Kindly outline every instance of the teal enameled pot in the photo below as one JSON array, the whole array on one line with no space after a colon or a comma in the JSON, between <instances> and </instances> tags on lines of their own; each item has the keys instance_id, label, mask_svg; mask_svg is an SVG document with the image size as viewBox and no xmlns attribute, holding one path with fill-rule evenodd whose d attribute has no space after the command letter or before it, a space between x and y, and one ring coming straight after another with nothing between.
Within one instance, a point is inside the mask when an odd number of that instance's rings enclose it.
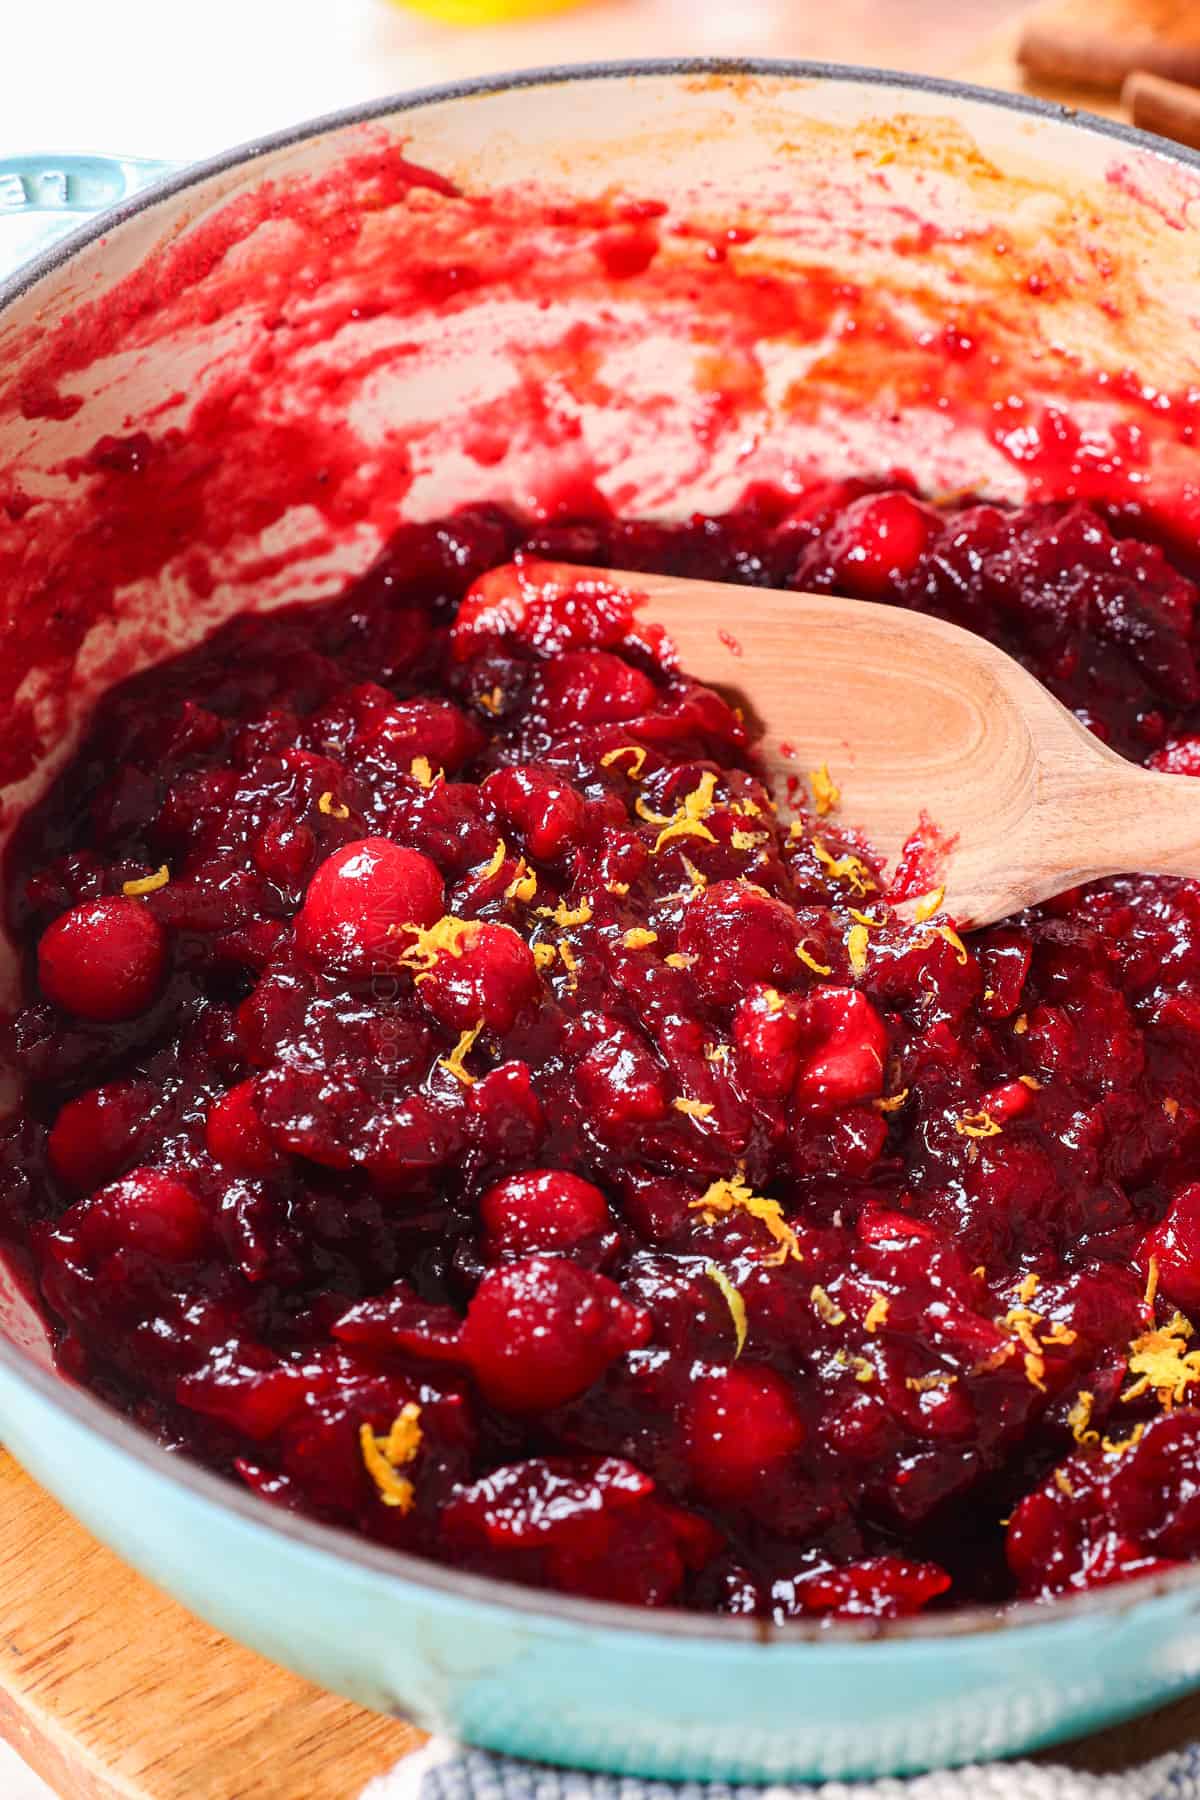
<instances>
[{"instance_id":1,"label":"teal enameled pot","mask_svg":"<svg viewBox=\"0 0 1200 1800\"><path fill-rule=\"evenodd\" d=\"M729 504L752 478L797 486L812 472L907 468L931 491L1116 495L1184 534L1195 530L1200 456L1178 424L1180 396L1200 387L1200 159L1116 125L964 86L831 67L678 63L542 71L401 98L297 129L183 171L101 158L0 160L0 255L15 265L0 291L0 773L3 832L46 785L106 682L192 641L239 607L325 596L367 563L397 523L485 497L536 508L577 490L663 517ZM367 1705L505 1752L618 1773L753 1781L889 1774L1030 1750L1165 1701L1200 1680L1200 1567L1056 1603L881 1625L771 1626L562 1599L428 1565L287 1514L169 1454L52 1370L37 1310L13 1269L0 1299L0 1435L20 1461L106 1543L208 1620L304 1675ZM71 547L93 530L103 472L87 453L104 435L187 433L225 419L206 543L156 521L110 542L104 593L71 589ZM416 270L403 309L379 309L372 271L401 256ZM333 450L314 479L314 445Z\"/></svg>"}]
</instances>

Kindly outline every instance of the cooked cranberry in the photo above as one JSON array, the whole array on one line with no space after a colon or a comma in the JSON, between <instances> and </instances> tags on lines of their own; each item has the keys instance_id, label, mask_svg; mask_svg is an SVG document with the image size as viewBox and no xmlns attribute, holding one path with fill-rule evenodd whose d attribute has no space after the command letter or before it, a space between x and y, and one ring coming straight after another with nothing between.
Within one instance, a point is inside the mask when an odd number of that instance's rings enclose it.
<instances>
[{"instance_id":1,"label":"cooked cranberry","mask_svg":"<svg viewBox=\"0 0 1200 1800\"><path fill-rule=\"evenodd\" d=\"M727 1501L737 1499L803 1446L807 1432L785 1382L770 1369L737 1365L697 1380L687 1413L688 1460L696 1485L710 1498Z\"/></svg>"},{"instance_id":2,"label":"cooked cranberry","mask_svg":"<svg viewBox=\"0 0 1200 1800\"><path fill-rule=\"evenodd\" d=\"M675 1598L689 1568L701 1567L720 1546L720 1537L703 1521L655 1498L653 1484L633 1466L610 1457L602 1461L535 1460L503 1469L460 1492L444 1514L444 1527L456 1561L497 1574L534 1576L553 1588L630 1604L663 1605Z\"/></svg>"},{"instance_id":3,"label":"cooked cranberry","mask_svg":"<svg viewBox=\"0 0 1200 1800\"><path fill-rule=\"evenodd\" d=\"M502 819L518 832L529 855L540 861L554 861L578 841L585 815L585 804L579 794L565 781L553 773L534 766L502 769L487 777L481 791L496 807Z\"/></svg>"},{"instance_id":4,"label":"cooked cranberry","mask_svg":"<svg viewBox=\"0 0 1200 1800\"><path fill-rule=\"evenodd\" d=\"M317 850L317 836L308 825L285 818L274 818L267 821L256 841L253 852L255 865L265 876L289 888L300 881L308 874Z\"/></svg>"},{"instance_id":5,"label":"cooked cranberry","mask_svg":"<svg viewBox=\"0 0 1200 1800\"><path fill-rule=\"evenodd\" d=\"M467 1107L470 1132L488 1162L507 1165L534 1157L545 1137L546 1125L545 1110L538 1095L531 1070L525 1062L511 1061L494 1068L470 1086Z\"/></svg>"},{"instance_id":6,"label":"cooked cranberry","mask_svg":"<svg viewBox=\"0 0 1200 1800\"><path fill-rule=\"evenodd\" d=\"M369 1127L362 1158L376 1177L403 1185L418 1180L432 1170L452 1165L463 1149L467 1133L467 1101L445 1089L435 1097L420 1093L411 1093ZM346 1138L352 1137L355 1121L351 1121L351 1130L342 1138L340 1153L344 1166L353 1160L353 1148Z\"/></svg>"},{"instance_id":7,"label":"cooked cranberry","mask_svg":"<svg viewBox=\"0 0 1200 1800\"><path fill-rule=\"evenodd\" d=\"M134 1249L155 1260L167 1264L181 1263L199 1255L208 1245L211 1229L210 1216L192 1188L176 1177L151 1168L137 1168L72 1209L59 1224L60 1233L77 1235L86 1256L104 1255L120 1249Z\"/></svg>"},{"instance_id":8,"label":"cooked cranberry","mask_svg":"<svg viewBox=\"0 0 1200 1800\"><path fill-rule=\"evenodd\" d=\"M616 1284L559 1256L530 1256L486 1274L470 1304L462 1333L462 1344L483 1394L493 1405L518 1413L540 1412L560 1405L585 1391L617 1357L647 1341L652 1327L647 1313L624 1298Z\"/></svg>"},{"instance_id":9,"label":"cooked cranberry","mask_svg":"<svg viewBox=\"0 0 1200 1800\"><path fill-rule=\"evenodd\" d=\"M1163 772L1200 776L1200 734L1191 734L1171 740L1147 759L1147 766Z\"/></svg>"},{"instance_id":10,"label":"cooked cranberry","mask_svg":"<svg viewBox=\"0 0 1200 1800\"><path fill-rule=\"evenodd\" d=\"M936 530L935 518L928 509L904 493L868 495L851 502L825 537L825 548L834 571L837 584L845 590L874 600L884 596L896 583L911 576Z\"/></svg>"},{"instance_id":11,"label":"cooked cranberry","mask_svg":"<svg viewBox=\"0 0 1200 1800\"><path fill-rule=\"evenodd\" d=\"M38 976L42 991L64 1011L99 1023L129 1019L150 1006L161 986L166 959L166 938L156 918L140 900L117 897L85 902L64 913L43 935L38 945Z\"/></svg>"},{"instance_id":12,"label":"cooked cranberry","mask_svg":"<svg viewBox=\"0 0 1200 1800\"><path fill-rule=\"evenodd\" d=\"M800 1066L800 1047L805 1034L803 1020L803 1000L797 996L783 1000L774 988L758 986L738 1004L733 1020L733 1040L738 1052L738 1064L748 1085L754 1093L768 1099L781 1099L794 1088Z\"/></svg>"},{"instance_id":13,"label":"cooked cranberry","mask_svg":"<svg viewBox=\"0 0 1200 1800\"><path fill-rule=\"evenodd\" d=\"M1114 1523L1129 1538L1137 1538L1154 1555L1171 1559L1195 1556L1200 1546L1200 1423L1195 1410L1181 1410L1172 1416L1155 1418L1147 1427L1132 1456L1120 1459L1110 1476L1109 1487Z\"/></svg>"},{"instance_id":14,"label":"cooked cranberry","mask_svg":"<svg viewBox=\"0 0 1200 1800\"><path fill-rule=\"evenodd\" d=\"M416 977L421 1001L434 1018L460 1032L482 1022L489 1031L502 1034L510 1030L521 1012L532 1003L542 987L536 964L527 942L510 926L471 921L456 927L456 934L431 953L432 965Z\"/></svg>"},{"instance_id":15,"label":"cooked cranberry","mask_svg":"<svg viewBox=\"0 0 1200 1800\"><path fill-rule=\"evenodd\" d=\"M47 1138L48 1161L55 1175L71 1191L84 1194L104 1184L137 1158L141 1138L152 1129L151 1116L157 1096L154 1086L145 1080L123 1079L92 1089L70 1101L61 1109Z\"/></svg>"},{"instance_id":16,"label":"cooked cranberry","mask_svg":"<svg viewBox=\"0 0 1200 1800\"><path fill-rule=\"evenodd\" d=\"M314 874L296 919L297 940L312 963L352 968L373 968L397 964L404 943L403 926L429 927L441 916L445 890L438 870L428 857L383 838L367 838L349 845L330 856Z\"/></svg>"},{"instance_id":17,"label":"cooked cranberry","mask_svg":"<svg viewBox=\"0 0 1200 1800\"><path fill-rule=\"evenodd\" d=\"M732 881L719 881L706 888L688 907L679 934L679 951L696 959L695 978L714 1002L728 1004L755 982L793 986L803 972L795 951L802 937L793 910L780 900L752 886Z\"/></svg>"},{"instance_id":18,"label":"cooked cranberry","mask_svg":"<svg viewBox=\"0 0 1200 1800\"><path fill-rule=\"evenodd\" d=\"M604 1194L596 1186L565 1170L544 1169L511 1176L485 1192L478 1203L489 1255L505 1254L524 1255L532 1251L565 1252L598 1236L612 1225L612 1214Z\"/></svg>"},{"instance_id":19,"label":"cooked cranberry","mask_svg":"<svg viewBox=\"0 0 1200 1800\"><path fill-rule=\"evenodd\" d=\"M520 567L492 569L479 577L459 606L452 631L452 652L459 662L517 645L544 658L625 643L630 633L634 608L627 591L591 576L578 577L566 565L559 565L543 583L527 583Z\"/></svg>"},{"instance_id":20,"label":"cooked cranberry","mask_svg":"<svg viewBox=\"0 0 1200 1800\"><path fill-rule=\"evenodd\" d=\"M272 1144L331 1169L349 1169L359 1155L364 1133L373 1112L368 1072L339 1063L322 1070L300 1061L279 1062L256 1077L254 1108Z\"/></svg>"},{"instance_id":21,"label":"cooked cranberry","mask_svg":"<svg viewBox=\"0 0 1200 1800\"><path fill-rule=\"evenodd\" d=\"M630 719L653 708L658 693L650 679L617 656L603 651L567 652L547 665L543 675L545 702L549 716L554 721L592 723Z\"/></svg>"},{"instance_id":22,"label":"cooked cranberry","mask_svg":"<svg viewBox=\"0 0 1200 1800\"><path fill-rule=\"evenodd\" d=\"M1200 1312L1200 1183L1189 1183L1174 1195L1163 1219L1145 1238L1139 1257L1145 1271L1149 1275L1151 1258L1157 1270L1158 1285L1169 1300L1189 1313Z\"/></svg>"},{"instance_id":23,"label":"cooked cranberry","mask_svg":"<svg viewBox=\"0 0 1200 1800\"><path fill-rule=\"evenodd\" d=\"M206 1122L206 1144L212 1157L232 1169L249 1174L265 1174L278 1166L279 1156L262 1125L254 1100L254 1082L247 1079L211 1103Z\"/></svg>"},{"instance_id":24,"label":"cooked cranberry","mask_svg":"<svg viewBox=\"0 0 1200 1800\"><path fill-rule=\"evenodd\" d=\"M457 707L445 701L411 700L393 705L374 719L358 739L358 746L370 757L387 759L408 774L415 758L424 756L433 771L455 772L479 753L486 741L483 731Z\"/></svg>"},{"instance_id":25,"label":"cooked cranberry","mask_svg":"<svg viewBox=\"0 0 1200 1800\"><path fill-rule=\"evenodd\" d=\"M785 1598L782 1583L776 1582L773 1592L778 1617L817 1615L845 1618L894 1618L916 1614L950 1586L950 1577L934 1563L917 1563L893 1556L882 1556L802 1577L787 1585L789 1590Z\"/></svg>"},{"instance_id":26,"label":"cooked cranberry","mask_svg":"<svg viewBox=\"0 0 1200 1800\"><path fill-rule=\"evenodd\" d=\"M613 1022L605 1027L599 1043L581 1060L575 1071L575 1080L586 1107L596 1123L610 1130L665 1117L669 1103L664 1074L649 1051L633 1032Z\"/></svg>"},{"instance_id":27,"label":"cooked cranberry","mask_svg":"<svg viewBox=\"0 0 1200 1800\"><path fill-rule=\"evenodd\" d=\"M385 818L389 831L418 847L450 877L457 877L490 858L496 846L496 830L482 802L481 790L473 784L438 779L428 786L408 780L401 781Z\"/></svg>"},{"instance_id":28,"label":"cooked cranberry","mask_svg":"<svg viewBox=\"0 0 1200 1800\"><path fill-rule=\"evenodd\" d=\"M823 986L808 998L803 1016L806 1028L818 1038L818 1046L804 1057L796 1082L796 1098L801 1105L822 1110L869 1098L882 1092L887 1035L882 1019L867 997L858 990Z\"/></svg>"},{"instance_id":29,"label":"cooked cranberry","mask_svg":"<svg viewBox=\"0 0 1200 1800\"><path fill-rule=\"evenodd\" d=\"M1179 1558L1195 1556L1200 1549L1200 1436L1196 1411L1188 1409L1156 1419L1120 1439L1121 1448L1104 1453L1099 1443L1072 1456L1064 1467L1021 1501L1007 1529L1008 1562L1022 1594L1042 1597L1123 1580L1166 1567Z\"/></svg>"},{"instance_id":30,"label":"cooked cranberry","mask_svg":"<svg viewBox=\"0 0 1200 1800\"><path fill-rule=\"evenodd\" d=\"M446 1524L450 1539L465 1548L474 1547L509 1552L525 1549L540 1550L573 1538L581 1530L607 1529L603 1515L636 1505L652 1495L654 1482L633 1466L614 1459L577 1464L535 1460L505 1468L463 1491L448 1510Z\"/></svg>"},{"instance_id":31,"label":"cooked cranberry","mask_svg":"<svg viewBox=\"0 0 1200 1800\"><path fill-rule=\"evenodd\" d=\"M303 1407L314 1386L314 1371L299 1363L274 1363L272 1359L256 1358L254 1363L239 1364L222 1351L209 1366L184 1378L177 1386L177 1397L184 1406L218 1421L257 1443L272 1437ZM266 1367L254 1366L259 1360L267 1363Z\"/></svg>"},{"instance_id":32,"label":"cooked cranberry","mask_svg":"<svg viewBox=\"0 0 1200 1800\"><path fill-rule=\"evenodd\" d=\"M1033 940L1027 932L1014 928L1001 927L975 935L973 947L986 980L979 1008L988 1018L1008 1018L1017 1012L1032 960Z\"/></svg>"}]
</instances>

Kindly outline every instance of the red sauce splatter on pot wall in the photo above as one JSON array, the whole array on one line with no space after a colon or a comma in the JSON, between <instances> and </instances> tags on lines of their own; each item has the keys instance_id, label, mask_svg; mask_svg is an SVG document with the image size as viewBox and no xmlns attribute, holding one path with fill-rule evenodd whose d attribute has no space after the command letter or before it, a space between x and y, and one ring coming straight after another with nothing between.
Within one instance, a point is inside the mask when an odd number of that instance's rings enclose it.
<instances>
[{"instance_id":1,"label":"red sauce splatter on pot wall","mask_svg":"<svg viewBox=\"0 0 1200 1800\"><path fill-rule=\"evenodd\" d=\"M305 586L328 594L338 585L321 559L359 535L358 567L411 507L438 509L437 470L453 461L455 499L494 496L547 513L589 494L622 509L658 508L723 465L731 499L743 474L793 482L813 473L814 431L836 434L838 416L873 419L884 434L906 418L928 418L1008 460L1033 497L1096 496L1171 528L1163 495L1182 449L1191 461L1197 401L1107 369L1092 373L1062 348L1055 322L1100 305L1137 314L1136 268L1114 252L1098 274L1086 221L1067 214L1060 243L1001 241L991 225L945 230L890 193L888 169L856 171L851 192L811 190L813 236L858 213L892 235L900 270L863 284L817 253L788 264L788 229L803 242L806 214L771 214L777 248L765 246L747 194L735 220L688 216L645 193L576 199L530 187L472 194L377 144L321 177L267 182L200 217L110 290L4 339L0 413L26 421L0 479L0 586L10 601L0 631L0 703L10 719L0 751L0 780L17 781L67 720L63 698L87 633L111 614L139 623L118 649L130 663L179 639L153 596L163 575L198 627L228 612L231 583L247 606L287 597L289 570L323 566ZM161 354L170 389L140 393L136 411L105 417L102 371ZM942 164L987 184L989 170L931 125L930 183ZM138 473L86 452L99 436L138 440ZM28 469L69 425L79 449L32 486ZM768 397L763 372L781 351L804 357L804 375ZM461 375L491 355L505 365L497 393L461 389ZM639 348L662 338L682 354L681 373L656 354L635 368ZM430 384L426 403L387 404L393 382ZM1196 500L1175 481L1173 529L1187 532ZM1074 407L1109 407L1124 425L1078 423ZM265 553L254 542L287 521L282 543ZM371 392L383 395L381 416L368 419ZM971 296L954 317L955 286Z\"/></svg>"}]
</instances>

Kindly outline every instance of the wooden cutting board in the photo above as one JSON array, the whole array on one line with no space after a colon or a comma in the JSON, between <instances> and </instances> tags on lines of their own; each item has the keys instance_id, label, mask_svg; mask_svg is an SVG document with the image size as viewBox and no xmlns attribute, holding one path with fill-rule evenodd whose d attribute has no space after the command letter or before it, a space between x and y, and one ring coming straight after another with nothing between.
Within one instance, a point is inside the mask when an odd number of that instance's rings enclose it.
<instances>
[{"instance_id":1,"label":"wooden cutting board","mask_svg":"<svg viewBox=\"0 0 1200 1800\"><path fill-rule=\"evenodd\" d=\"M119 1562L0 1452L0 1732L63 1800L357 1800L365 1784L423 1741L416 1729L336 1699L221 1636ZM963 57L938 51L963 18L962 0L911 0L904 7L873 3L866 38L862 20L848 16L845 44L830 43L829 11L813 0L795 0L779 33L729 45L730 53L804 55L803 11L820 18L820 55L901 67L921 66L1000 88L1023 86L1014 58L1021 25L1048 8L991 0L983 10L1002 27ZM1094 1771L1117 1769L1200 1735L1200 1695L1057 1756ZM628 41L631 6L581 10L579 58L621 54ZM1115 114L1118 105L1094 94L1038 87L1051 98ZM455 74L455 38L448 34L446 77Z\"/></svg>"},{"instance_id":2,"label":"wooden cutting board","mask_svg":"<svg viewBox=\"0 0 1200 1800\"><path fill-rule=\"evenodd\" d=\"M101 1546L6 1455L0 1454L0 1732L64 1800L357 1800L363 1786L423 1740L413 1728L338 1700L232 1642L182 1608Z\"/></svg>"}]
</instances>

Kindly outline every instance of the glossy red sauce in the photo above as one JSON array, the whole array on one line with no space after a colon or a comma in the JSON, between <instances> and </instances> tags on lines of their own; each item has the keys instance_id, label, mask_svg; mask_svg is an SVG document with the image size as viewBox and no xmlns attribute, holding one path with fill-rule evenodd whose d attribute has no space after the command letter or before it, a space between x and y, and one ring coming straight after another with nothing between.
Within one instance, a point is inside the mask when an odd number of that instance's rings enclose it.
<instances>
[{"instance_id":1,"label":"glossy red sauce","mask_svg":"<svg viewBox=\"0 0 1200 1800\"><path fill-rule=\"evenodd\" d=\"M533 525L488 506L399 532L374 568L333 604L234 619L198 649L122 684L102 702L75 760L20 830L7 863L7 917L25 958L26 1002L11 1037L29 1092L0 1161L2 1225L33 1261L67 1368L168 1443L283 1504L444 1561L574 1593L775 1617L870 1615L1067 1592L1200 1553L1200 1429L1189 1318L1200 1313L1200 887L1149 878L1104 883L961 941L946 910L905 924L830 795L792 830L759 780L743 724L722 698L663 668L621 594L570 591L532 599L496 568L515 553L853 594L938 612L1003 643L1123 754L1171 769L1200 770L1194 584L1159 548L1130 534L1120 508L923 503L901 485L835 482L789 497L757 489L735 513L670 527L598 516ZM930 827L905 859L904 891L920 892ZM107 466L153 467L140 443L100 449Z\"/></svg>"}]
</instances>

